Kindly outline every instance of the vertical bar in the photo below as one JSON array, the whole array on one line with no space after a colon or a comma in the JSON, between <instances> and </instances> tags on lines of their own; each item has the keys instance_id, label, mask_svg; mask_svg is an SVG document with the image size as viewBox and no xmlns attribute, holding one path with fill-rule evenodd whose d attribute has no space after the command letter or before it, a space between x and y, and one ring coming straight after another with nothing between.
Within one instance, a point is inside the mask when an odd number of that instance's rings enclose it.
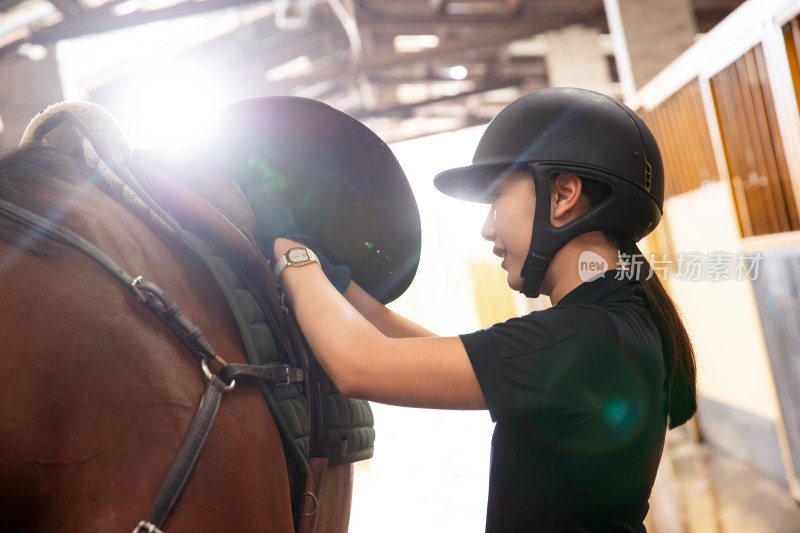
<instances>
[{"instance_id":1,"label":"vertical bar","mask_svg":"<svg viewBox=\"0 0 800 533\"><path fill-rule=\"evenodd\" d=\"M703 169L700 178L700 182L715 179L719 179L719 172L713 152L710 135L707 124L704 119L702 97L700 93L700 87L699 80L695 80L688 88L689 99L687 99L688 107L688 112L694 119L694 124L693 128L697 131L700 138L700 145L702 146L700 163Z\"/></svg>"},{"instance_id":2,"label":"vertical bar","mask_svg":"<svg viewBox=\"0 0 800 533\"><path fill-rule=\"evenodd\" d=\"M744 156L742 147L731 124L732 97L729 90L728 68L709 79L716 112L725 158L729 171L732 190L739 215L740 224L742 233L745 237L757 234L758 229L757 222L753 220L747 193L744 186L742 171L745 165L741 165L741 160Z\"/></svg>"},{"instance_id":3,"label":"vertical bar","mask_svg":"<svg viewBox=\"0 0 800 533\"><path fill-rule=\"evenodd\" d=\"M770 176L772 185L776 192L776 196L780 194L780 205L775 207L785 216L785 231L790 231L800 229L796 204L780 132L775 109L775 103L766 69L765 60L761 47L757 47L753 58L759 82L762 89L763 100L768 129L763 132L762 138L766 148L770 149L774 167L774 179Z\"/></svg>"},{"instance_id":4,"label":"vertical bar","mask_svg":"<svg viewBox=\"0 0 800 533\"><path fill-rule=\"evenodd\" d=\"M695 119L691 114L687 100L690 96L688 85L674 96L674 105L676 109L677 118L679 122L678 126L685 136L684 146L682 151L684 162L691 180L688 184L692 189L700 187L701 180L698 171L699 152L702 148L695 125Z\"/></svg>"},{"instance_id":5,"label":"vertical bar","mask_svg":"<svg viewBox=\"0 0 800 533\"><path fill-rule=\"evenodd\" d=\"M747 140L753 156L749 170L751 176L756 175L758 180L758 188L763 198L764 215L769 221L770 233L788 231L788 221L784 210L781 206L783 199L783 193L772 186L778 182L777 169L774 163L774 151L770 145L769 126L763 92L755 64L756 47L743 56L737 63L736 70L742 95L742 104L746 110L747 121L742 125L748 135Z\"/></svg>"},{"instance_id":6,"label":"vertical bar","mask_svg":"<svg viewBox=\"0 0 800 533\"><path fill-rule=\"evenodd\" d=\"M772 233L780 229L772 216L768 198L764 195L765 189L760 178L763 174L758 171L760 154L756 152L756 144L752 137L754 133L748 126L756 124L756 118L747 81L742 72L745 55L743 56L726 69L729 81L729 89L732 96L732 107L729 111L733 112L740 119L731 121L740 143L740 148L743 158L739 173L744 181L744 188L748 198L749 210L754 223L756 234Z\"/></svg>"}]
</instances>

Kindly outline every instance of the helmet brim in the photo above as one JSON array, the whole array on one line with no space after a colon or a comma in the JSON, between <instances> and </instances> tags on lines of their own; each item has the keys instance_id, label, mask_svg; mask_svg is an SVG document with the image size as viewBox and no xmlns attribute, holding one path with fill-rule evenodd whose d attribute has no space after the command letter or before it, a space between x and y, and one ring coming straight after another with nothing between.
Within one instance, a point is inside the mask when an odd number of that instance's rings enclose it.
<instances>
[{"instance_id":1,"label":"helmet brim","mask_svg":"<svg viewBox=\"0 0 800 533\"><path fill-rule=\"evenodd\" d=\"M479 203L490 203L492 190L504 178L514 172L529 169L529 162L524 161L520 162L510 162L478 164L455 168L440 172L434 178L434 185L440 192L457 199Z\"/></svg>"}]
</instances>

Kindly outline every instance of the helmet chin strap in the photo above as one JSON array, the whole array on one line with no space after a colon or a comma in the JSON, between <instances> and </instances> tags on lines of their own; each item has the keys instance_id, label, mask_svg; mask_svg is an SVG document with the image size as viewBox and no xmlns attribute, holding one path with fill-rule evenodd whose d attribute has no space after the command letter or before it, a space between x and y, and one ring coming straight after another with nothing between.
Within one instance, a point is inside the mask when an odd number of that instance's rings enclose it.
<instances>
[{"instance_id":1,"label":"helmet chin strap","mask_svg":"<svg viewBox=\"0 0 800 533\"><path fill-rule=\"evenodd\" d=\"M537 298L540 294L540 287L546 273L549 263L548 259L537 255L530 251L522 269L523 286L520 292L530 298Z\"/></svg>"},{"instance_id":2,"label":"helmet chin strap","mask_svg":"<svg viewBox=\"0 0 800 533\"><path fill-rule=\"evenodd\" d=\"M536 247L536 243L544 244L552 239L549 229L553 227L550 221L550 191L549 176L537 176L533 164L529 164L530 171L534 182L534 189L536 194L535 203L535 209L531 243L526 260L521 271L521 276L523 280L523 285L521 291L526 297L534 298L540 296L540 286L544 279L548 266L559 246L549 254L547 249L542 250L543 246Z\"/></svg>"},{"instance_id":3,"label":"helmet chin strap","mask_svg":"<svg viewBox=\"0 0 800 533\"><path fill-rule=\"evenodd\" d=\"M550 220L551 197L550 184L551 173L536 171L536 163L529 163L536 193L535 208L531 243L526 260L521 271L523 282L520 292L526 296L532 298L538 297L541 293L541 286L551 261L558 251L574 238L582 234L600 229L591 209L564 225L559 227L553 226Z\"/></svg>"}]
</instances>

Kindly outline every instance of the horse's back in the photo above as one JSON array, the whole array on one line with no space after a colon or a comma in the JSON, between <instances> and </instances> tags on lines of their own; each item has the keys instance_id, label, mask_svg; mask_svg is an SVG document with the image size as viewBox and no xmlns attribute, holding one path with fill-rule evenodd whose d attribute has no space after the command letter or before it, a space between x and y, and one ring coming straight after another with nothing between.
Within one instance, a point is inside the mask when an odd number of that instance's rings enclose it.
<instances>
[{"instance_id":1,"label":"horse's back","mask_svg":"<svg viewBox=\"0 0 800 533\"><path fill-rule=\"evenodd\" d=\"M0 513L8 530L61 532L76 531L129 531L147 515L165 473L174 459L206 384L199 367L179 341L127 290L86 257L62 247L53 247L50 257L36 256L0 242L0 347L0 371L5 383L0 392L4 413L0 428ZM167 524L167 531L293 532L288 475L279 433L258 388L239 386L226 394L197 467ZM156 238L134 215L94 191L83 197L80 204L92 213L86 220L68 216L77 230L134 275L141 275L163 288L227 361L245 363L239 341L214 280L188 254Z\"/></svg>"}]
</instances>

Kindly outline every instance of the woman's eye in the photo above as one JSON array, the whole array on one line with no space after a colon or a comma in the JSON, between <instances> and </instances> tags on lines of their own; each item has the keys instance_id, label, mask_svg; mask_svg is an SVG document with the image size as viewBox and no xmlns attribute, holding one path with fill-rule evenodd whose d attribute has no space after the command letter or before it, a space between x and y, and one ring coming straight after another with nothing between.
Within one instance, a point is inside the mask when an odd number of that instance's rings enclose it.
<instances>
[{"instance_id":1,"label":"woman's eye","mask_svg":"<svg viewBox=\"0 0 800 533\"><path fill-rule=\"evenodd\" d=\"M498 192L494 192L496 193L491 193L489 196L489 198L491 202L495 202L500 196L500 193Z\"/></svg>"}]
</instances>

